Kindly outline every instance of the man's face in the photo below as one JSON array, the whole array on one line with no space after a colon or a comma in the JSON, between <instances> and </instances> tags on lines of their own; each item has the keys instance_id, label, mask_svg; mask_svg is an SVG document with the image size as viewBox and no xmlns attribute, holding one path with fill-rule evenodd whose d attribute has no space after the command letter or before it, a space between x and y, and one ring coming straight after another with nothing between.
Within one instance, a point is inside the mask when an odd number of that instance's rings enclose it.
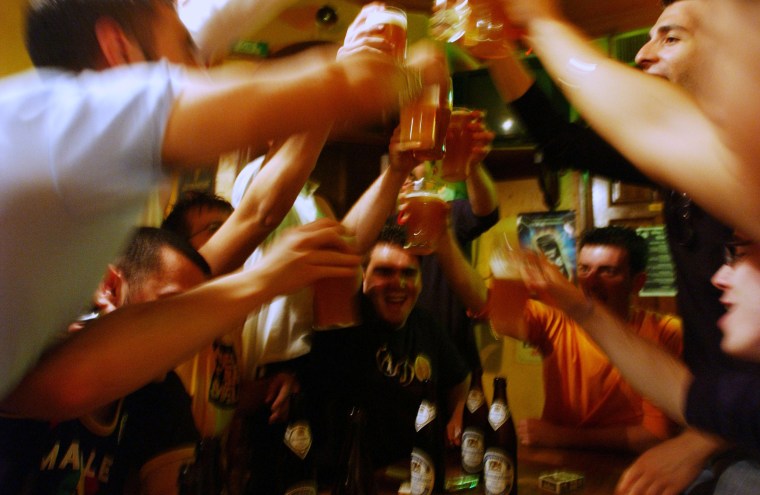
<instances>
[{"instance_id":1,"label":"man's face","mask_svg":"<svg viewBox=\"0 0 760 495\"><path fill-rule=\"evenodd\" d=\"M146 60L154 60L165 59L172 63L190 66L198 66L200 59L197 48L187 29L181 21L175 9L162 2L157 2L156 9L156 15L153 22L153 43L151 47L141 47Z\"/></svg>"},{"instance_id":2,"label":"man's face","mask_svg":"<svg viewBox=\"0 0 760 495\"><path fill-rule=\"evenodd\" d=\"M723 291L720 301L725 306L727 311L717 323L724 334L721 345L725 352L739 357L756 361L760 360L760 246L755 243L735 247L735 261L723 265L712 278L713 284Z\"/></svg>"},{"instance_id":3,"label":"man's face","mask_svg":"<svg viewBox=\"0 0 760 495\"><path fill-rule=\"evenodd\" d=\"M138 287L128 287L125 304L146 302L160 299L184 292L198 285L207 279L201 269L184 256L170 248L163 247L161 253L162 269L146 277Z\"/></svg>"},{"instance_id":4,"label":"man's face","mask_svg":"<svg viewBox=\"0 0 760 495\"><path fill-rule=\"evenodd\" d=\"M422 286L419 262L416 257L396 244L379 243L371 251L369 263L364 273L363 291L370 299L376 312L382 320L397 328L403 326L406 321L416 302Z\"/></svg>"},{"instance_id":5,"label":"man's face","mask_svg":"<svg viewBox=\"0 0 760 495\"><path fill-rule=\"evenodd\" d=\"M634 285L634 278L630 272L628 256L627 251L617 246L599 245L585 245L580 251L578 259L578 283L586 295L602 303L614 312L620 316L627 316L629 308L631 294L637 289Z\"/></svg>"},{"instance_id":6,"label":"man's face","mask_svg":"<svg viewBox=\"0 0 760 495\"><path fill-rule=\"evenodd\" d=\"M189 229L190 235L188 239L192 246L197 249L204 245L229 217L230 213L221 209L220 208L194 208L188 211L185 218Z\"/></svg>"},{"instance_id":7,"label":"man's face","mask_svg":"<svg viewBox=\"0 0 760 495\"><path fill-rule=\"evenodd\" d=\"M688 90L694 91L696 85L694 77L694 73L699 65L696 49L698 44L697 31L698 27L697 4L694 0L682 0L672 4L666 8L650 31L650 39L639 51L636 57L636 62L646 73L664 78L682 86Z\"/></svg>"}]
</instances>

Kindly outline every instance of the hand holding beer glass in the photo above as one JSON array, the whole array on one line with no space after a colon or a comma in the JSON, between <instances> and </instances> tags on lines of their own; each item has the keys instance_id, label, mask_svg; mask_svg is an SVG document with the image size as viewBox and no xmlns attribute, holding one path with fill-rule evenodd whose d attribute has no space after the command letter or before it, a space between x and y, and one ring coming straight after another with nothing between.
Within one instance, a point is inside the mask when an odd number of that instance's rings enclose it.
<instances>
[{"instance_id":1,"label":"hand holding beer glass","mask_svg":"<svg viewBox=\"0 0 760 495\"><path fill-rule=\"evenodd\" d=\"M430 33L432 37L441 41L454 42L462 46L475 56L484 59L504 58L513 49L511 42L519 39L525 34L523 30L512 25L507 18L498 0L436 0L433 9Z\"/></svg>"},{"instance_id":2,"label":"hand holding beer glass","mask_svg":"<svg viewBox=\"0 0 760 495\"><path fill-rule=\"evenodd\" d=\"M484 125L485 112L458 107L453 109L446 137L445 147L446 149L441 168L441 178L448 182L456 182L466 180L470 173L472 165L481 161L487 154L494 136Z\"/></svg>"},{"instance_id":3,"label":"hand holding beer glass","mask_svg":"<svg viewBox=\"0 0 760 495\"><path fill-rule=\"evenodd\" d=\"M490 290L489 313L492 329L496 334L507 335L524 340L528 336L524 318L524 311L529 293L522 276L525 259L525 255L518 250L513 250L506 238L505 234L501 234L495 240L490 259L490 265L492 276Z\"/></svg>"},{"instance_id":4,"label":"hand holding beer glass","mask_svg":"<svg viewBox=\"0 0 760 495\"><path fill-rule=\"evenodd\" d=\"M412 182L401 194L399 198L400 202L398 223L406 226L407 241L404 247L419 255L427 255L434 252L441 236L445 233L448 216L448 205L444 199L443 192L444 184L434 177L423 177Z\"/></svg>"},{"instance_id":5,"label":"hand holding beer glass","mask_svg":"<svg viewBox=\"0 0 760 495\"><path fill-rule=\"evenodd\" d=\"M407 19L406 14L403 10L376 2L364 6L357 17L349 27L346 33L343 46L339 49L338 56L343 57L361 50L369 50L389 54L400 63L405 60L407 44Z\"/></svg>"}]
</instances>

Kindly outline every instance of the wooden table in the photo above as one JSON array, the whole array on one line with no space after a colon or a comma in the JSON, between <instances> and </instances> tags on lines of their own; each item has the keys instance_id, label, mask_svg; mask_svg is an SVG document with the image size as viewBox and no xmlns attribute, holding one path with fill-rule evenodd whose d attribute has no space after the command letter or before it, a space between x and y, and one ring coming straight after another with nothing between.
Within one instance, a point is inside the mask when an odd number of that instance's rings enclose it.
<instances>
[{"instance_id":1,"label":"wooden table","mask_svg":"<svg viewBox=\"0 0 760 495\"><path fill-rule=\"evenodd\" d=\"M584 474L584 487L567 493L579 495L612 495L621 474L634 460L636 456L617 453L581 450L552 449L522 447L518 448L518 495L546 495L551 493L538 488L538 477L543 473L558 470L568 470ZM399 463L383 471L378 476L378 495L395 495L401 483L409 478L408 466ZM455 477L462 474L458 464L458 454L453 450L447 460L447 478ZM482 493L482 486L476 488L452 492L463 495L477 495Z\"/></svg>"}]
</instances>

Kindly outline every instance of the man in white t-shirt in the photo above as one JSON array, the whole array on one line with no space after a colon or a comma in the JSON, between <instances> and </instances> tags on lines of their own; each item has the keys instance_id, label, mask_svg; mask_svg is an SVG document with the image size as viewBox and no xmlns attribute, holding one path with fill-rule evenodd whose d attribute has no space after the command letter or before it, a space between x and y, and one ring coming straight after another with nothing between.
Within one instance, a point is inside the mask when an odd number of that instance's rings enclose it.
<instances>
[{"instance_id":1,"label":"man in white t-shirt","mask_svg":"<svg viewBox=\"0 0 760 495\"><path fill-rule=\"evenodd\" d=\"M128 393L188 356L263 301L306 284L355 262L355 256L336 251L340 228L325 222L292 234L286 242L306 253L329 251L328 262L300 254L295 259L312 266L295 277L280 276L297 268L286 261L299 253L281 248L258 268L166 301L153 302L137 316L124 311L97 322L98 331L84 332L38 361L89 297L100 275L95 267L104 265L115 255L153 187L164 178L164 170L199 166L222 152L246 146L263 146L266 142L320 125L325 119L370 118L397 105L399 91L408 97L419 90L416 73L380 56L356 55L349 61L321 61L288 71L239 71L223 68L207 71L177 67L170 63L195 64L194 46L170 0L145 0L128 4L94 1L35 2L27 13L27 43L30 56L39 69L0 80L0 127L6 137L0 144L3 192L0 213L9 235L0 239L0 314L3 320L0 377L0 409L18 414L44 417L54 411L70 418ZM171 329L146 347L157 326L165 330L166 307L187 302L182 308L184 328ZM135 341L142 342L140 353L128 351ZM25 375L25 383L9 396ZM433 59L423 57L423 66Z\"/></svg>"}]
</instances>

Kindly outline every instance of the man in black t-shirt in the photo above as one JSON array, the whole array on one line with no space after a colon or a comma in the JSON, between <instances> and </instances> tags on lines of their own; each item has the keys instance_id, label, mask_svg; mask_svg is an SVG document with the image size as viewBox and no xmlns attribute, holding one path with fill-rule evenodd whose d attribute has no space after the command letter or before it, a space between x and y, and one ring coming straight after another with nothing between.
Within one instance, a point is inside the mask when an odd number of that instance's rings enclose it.
<instances>
[{"instance_id":1,"label":"man in black t-shirt","mask_svg":"<svg viewBox=\"0 0 760 495\"><path fill-rule=\"evenodd\" d=\"M328 481L338 456L349 409L355 405L364 408L367 416L366 440L374 466L383 466L408 457L411 452L417 411L425 392L423 382L428 379L434 382L438 391L439 406L445 396L453 407L446 411L439 407L439 413L447 419L449 440L458 435L464 401L469 381L468 369L448 334L442 331L431 315L415 306L422 286L419 259L403 247L403 241L386 228L377 244L370 250L364 269L362 292L352 303L359 304L362 323L357 327L315 332L310 359L310 371L306 385L317 404L314 429L317 446L320 477Z\"/></svg>"},{"instance_id":2,"label":"man in black t-shirt","mask_svg":"<svg viewBox=\"0 0 760 495\"><path fill-rule=\"evenodd\" d=\"M121 494L128 485L135 494L138 490L150 493L176 493L180 467L195 460L195 450L199 437L193 421L190 399L176 374L171 372L126 397L105 405L77 419L50 422L6 417L0 417L0 493L12 495L19 493L72 495ZM110 265L95 295L95 317L115 310L125 305L150 301L186 290L206 280L210 271L202 257L186 242L171 232L150 228L138 229L124 254L114 265ZM81 321L71 327L72 332L79 330L86 322Z\"/></svg>"}]
</instances>

